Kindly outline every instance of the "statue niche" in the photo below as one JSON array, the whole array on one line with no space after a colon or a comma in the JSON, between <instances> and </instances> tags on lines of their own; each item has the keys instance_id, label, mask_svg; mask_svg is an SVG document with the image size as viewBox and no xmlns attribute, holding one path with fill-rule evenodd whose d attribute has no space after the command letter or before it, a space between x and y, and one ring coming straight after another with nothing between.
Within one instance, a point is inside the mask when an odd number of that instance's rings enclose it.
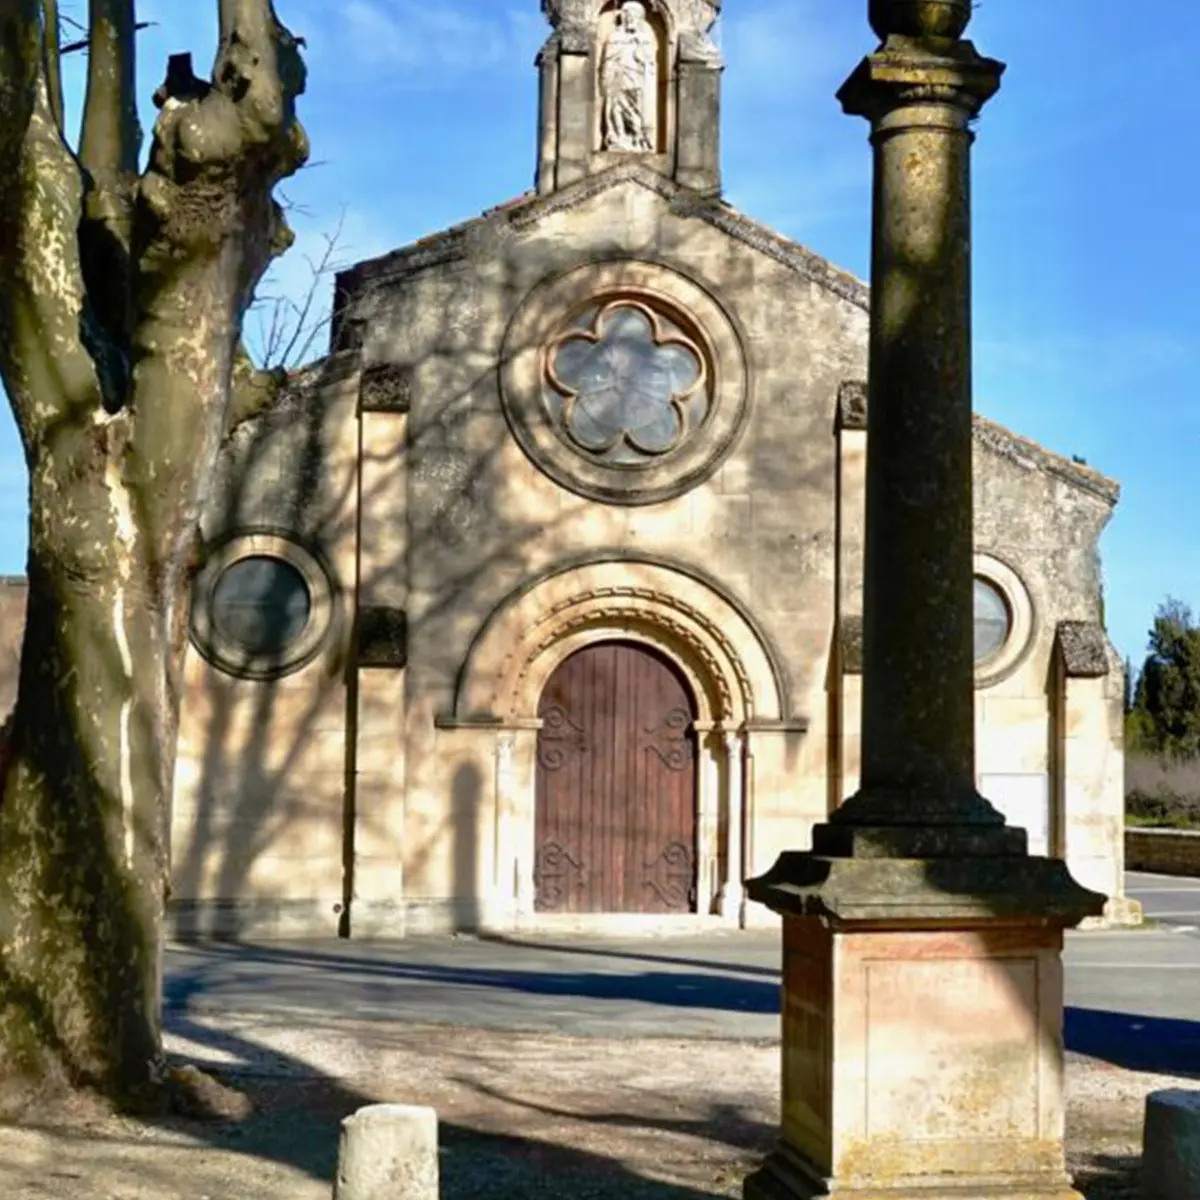
<instances>
[{"instance_id":1,"label":"statue niche","mask_svg":"<svg viewBox=\"0 0 1200 1200\"><path fill-rule=\"evenodd\" d=\"M647 15L646 5L638 0L624 0L610 17L615 17L607 34L602 40L599 67L600 115L600 149L604 151L652 153L660 149L660 95L662 72L660 35Z\"/></svg>"}]
</instances>

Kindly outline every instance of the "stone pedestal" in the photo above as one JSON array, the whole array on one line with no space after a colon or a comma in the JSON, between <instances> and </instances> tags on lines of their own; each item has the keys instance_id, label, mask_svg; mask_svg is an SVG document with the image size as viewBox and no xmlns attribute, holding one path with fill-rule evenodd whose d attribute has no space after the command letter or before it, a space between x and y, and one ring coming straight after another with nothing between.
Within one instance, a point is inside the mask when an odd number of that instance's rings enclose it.
<instances>
[{"instance_id":1,"label":"stone pedestal","mask_svg":"<svg viewBox=\"0 0 1200 1200\"><path fill-rule=\"evenodd\" d=\"M769 875L751 883L750 896L784 915L783 1064L781 1145L745 1184L745 1200L1081 1200L1066 1174L1063 1145L1062 930L1104 899L1078 889L1060 862L1019 857L981 870L959 860L820 860L809 854L786 855Z\"/></svg>"}]
</instances>

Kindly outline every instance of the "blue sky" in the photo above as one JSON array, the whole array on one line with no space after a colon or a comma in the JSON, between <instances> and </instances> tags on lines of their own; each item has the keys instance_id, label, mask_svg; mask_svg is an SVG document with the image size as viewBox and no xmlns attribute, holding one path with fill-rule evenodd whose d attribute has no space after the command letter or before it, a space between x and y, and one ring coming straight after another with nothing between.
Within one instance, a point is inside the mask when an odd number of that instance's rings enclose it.
<instances>
[{"instance_id":1,"label":"blue sky","mask_svg":"<svg viewBox=\"0 0 1200 1200\"><path fill-rule=\"evenodd\" d=\"M1140 660L1154 609L1168 592L1200 607L1200 342L1195 280L1200 239L1200 155L1187 147L1197 137L1193 55L1200 42L1200 13L1190 0L1168 0L1143 11L1122 0L983 0L970 30L980 49L1010 63L1003 89L983 114L974 158L976 409L1063 454L1079 455L1123 484L1123 497L1103 544L1109 629L1121 652ZM475 214L530 187L534 170L536 79L532 61L547 31L537 0L275 0L281 18L309 41L310 84L301 111L314 145L314 164L283 189L294 205L299 245L278 267L270 290L302 295L310 276L306 262L341 223L340 261L369 257ZM723 136L726 196L733 205L864 278L868 270L870 157L864 122L842 116L833 94L860 56L873 47L864 0L726 0L720 37L726 53ZM149 99L171 51L194 50L201 71L211 61L217 0L139 0L139 17L156 23L140 37L140 70L146 129L154 119ZM24 558L24 470L10 420L0 422L0 572L21 572ZM65 12L81 18L84 0L63 0ZM68 84L76 120L80 91L77 77Z\"/></svg>"}]
</instances>

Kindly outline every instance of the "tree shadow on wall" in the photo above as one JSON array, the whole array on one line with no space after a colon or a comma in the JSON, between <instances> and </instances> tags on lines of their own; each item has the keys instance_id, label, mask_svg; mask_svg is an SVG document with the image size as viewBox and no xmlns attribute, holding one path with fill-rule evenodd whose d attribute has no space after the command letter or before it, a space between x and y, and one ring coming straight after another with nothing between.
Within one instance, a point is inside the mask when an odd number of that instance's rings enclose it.
<instances>
[{"instance_id":1,"label":"tree shadow on wall","mask_svg":"<svg viewBox=\"0 0 1200 1200\"><path fill-rule=\"evenodd\" d=\"M504 518L494 494L499 449L493 442L464 466L447 446L466 441L472 394L487 383L486 372L465 380L460 394L448 394L433 420L409 423L403 454L424 461L426 474L450 485L419 515L395 529L397 486L408 489L407 466L385 450L348 437L360 420L352 398L329 402L325 376L356 370L358 352L347 352L300 371L278 404L235 431L226 446L204 529L211 543L265 531L288 538L315 553L333 578L337 617L316 660L275 680L249 680L192 659L181 750L183 793L176 815L175 911L187 914L190 933L239 937L256 928L339 928L335 913L315 911L288 886L277 901L254 902L252 896L277 894L276 877L300 874L311 879L312 847L343 846L327 855L344 876L327 908L340 899L342 932L354 893L355 837L396 856L396 905L401 900L395 812L380 812L376 795L359 807L356 792L366 778L387 779L406 739L403 692L385 732L392 745L370 747L373 761L359 761L360 682L355 660L358 597L393 596L400 602L414 590L410 564L426 563L462 546L471 522L487 512L493 533L485 552L457 573L445 572L436 595L425 594L426 616L408 620L407 641L428 636L452 654L454 638L424 626L444 620L480 581L515 578L534 526ZM404 841L408 867L419 869L448 850L453 883L478 878L478 837L485 783L474 766L458 773L443 811ZM471 887L452 915L456 928L473 927L479 921ZM404 679L402 658L386 669ZM208 718L188 723L188 708Z\"/></svg>"}]
</instances>

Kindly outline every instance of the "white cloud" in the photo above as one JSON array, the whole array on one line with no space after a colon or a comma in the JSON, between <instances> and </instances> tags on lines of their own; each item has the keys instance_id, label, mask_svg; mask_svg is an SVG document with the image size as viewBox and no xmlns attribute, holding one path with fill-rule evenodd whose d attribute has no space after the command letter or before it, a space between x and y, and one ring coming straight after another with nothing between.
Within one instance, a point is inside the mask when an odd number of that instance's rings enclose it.
<instances>
[{"instance_id":1,"label":"white cloud","mask_svg":"<svg viewBox=\"0 0 1200 1200\"><path fill-rule=\"evenodd\" d=\"M1184 339L1155 331L1135 329L1111 336L1096 337L1079 334L1044 337L981 338L976 342L977 356L1006 370L1035 373L1047 376L1068 376L1075 380L1109 387L1123 385L1163 370L1174 370L1194 361L1197 353Z\"/></svg>"},{"instance_id":2,"label":"white cloud","mask_svg":"<svg viewBox=\"0 0 1200 1200\"><path fill-rule=\"evenodd\" d=\"M729 5L721 21L720 40L728 68L725 82L757 96L774 95L782 99L820 92L831 96L857 61L870 38L857 37L865 27L861 19L850 23L844 10L847 6L822 4L814 0L761 0L758 4L744 2L740 5Z\"/></svg>"},{"instance_id":3,"label":"white cloud","mask_svg":"<svg viewBox=\"0 0 1200 1200\"><path fill-rule=\"evenodd\" d=\"M415 87L426 89L457 82L467 71L509 69L529 70L533 55L549 31L545 21L529 4L515 7L427 4L411 0L346 0L333 17L324 0L297 2L297 31L307 33L310 60L351 62L374 72L396 72L387 81L397 88Z\"/></svg>"}]
</instances>

